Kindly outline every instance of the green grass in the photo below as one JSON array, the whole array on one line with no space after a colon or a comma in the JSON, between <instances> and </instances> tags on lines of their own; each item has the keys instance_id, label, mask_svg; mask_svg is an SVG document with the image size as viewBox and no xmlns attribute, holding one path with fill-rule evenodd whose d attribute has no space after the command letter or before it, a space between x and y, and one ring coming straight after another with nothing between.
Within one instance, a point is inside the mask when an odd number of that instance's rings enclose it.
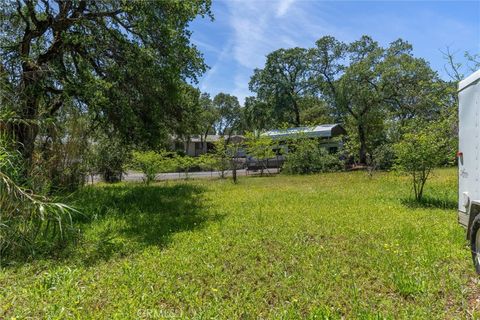
<instances>
[{"instance_id":1,"label":"green grass","mask_svg":"<svg viewBox=\"0 0 480 320\"><path fill-rule=\"evenodd\" d=\"M399 318L465 318L475 312L474 299L478 290L463 230L456 222L456 170L438 170L427 184L426 201L419 205L410 201L408 178L380 172L371 179L363 172L299 176L281 176L261 178L241 178L238 186L223 180L193 180L185 182L163 182L148 187L138 184L104 185L84 189L76 198L86 216L77 218L75 225L82 229L82 236L52 259L15 264L0 271L0 318L102 318L106 319L205 318L239 319L262 318L288 319L297 318L323 319L352 318L366 319Z\"/></svg>"}]
</instances>

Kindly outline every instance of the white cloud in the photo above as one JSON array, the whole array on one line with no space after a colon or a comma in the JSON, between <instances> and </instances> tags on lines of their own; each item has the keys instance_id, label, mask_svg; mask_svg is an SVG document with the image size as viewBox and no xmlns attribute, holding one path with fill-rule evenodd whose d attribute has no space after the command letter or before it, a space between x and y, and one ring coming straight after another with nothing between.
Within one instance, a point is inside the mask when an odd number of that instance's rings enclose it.
<instances>
[{"instance_id":1,"label":"white cloud","mask_svg":"<svg viewBox=\"0 0 480 320\"><path fill-rule=\"evenodd\" d=\"M235 71L234 81L235 87L234 92L242 99L251 94L248 88L248 82L255 68L263 67L267 54L280 48L288 48L298 46L311 46L316 39L326 34L336 34L337 30L332 30L319 16L312 16L311 7L319 4L304 1L296 2L293 7L294 0L281 0L280 2L270 1L231 1L227 2L229 16L228 20L232 31L232 50L233 58L238 66Z\"/></svg>"},{"instance_id":2,"label":"white cloud","mask_svg":"<svg viewBox=\"0 0 480 320\"><path fill-rule=\"evenodd\" d=\"M267 0L250 1L228 0L221 3L216 14L221 21L221 32L228 35L224 41L216 47L197 41L198 45L209 52L214 54L216 58L212 68L201 81L201 89L209 91L213 94L221 91L235 94L243 104L243 98L251 94L248 89L248 83L254 69L263 67L266 55L279 48L302 47L311 47L322 36L331 35L342 41L349 42L356 40L363 34L369 34L383 45L400 37L413 42L415 53L430 60L437 69L441 66L441 59L435 60L435 54L440 55L438 51L443 45L453 44L454 49L470 46L478 49L478 41L474 44L468 40L480 38L479 27L467 29L467 25L455 18L449 18L429 7L427 11L412 9L400 14L395 11L396 4L382 4L380 8L373 8L368 14L350 9L351 3L324 1L281 0L277 1Z\"/></svg>"},{"instance_id":3,"label":"white cloud","mask_svg":"<svg viewBox=\"0 0 480 320\"><path fill-rule=\"evenodd\" d=\"M192 39L192 43L196 46L200 48L200 50L203 50L212 52L216 54L220 55L222 51L221 49L206 42L202 41L198 39Z\"/></svg>"},{"instance_id":4,"label":"white cloud","mask_svg":"<svg viewBox=\"0 0 480 320\"><path fill-rule=\"evenodd\" d=\"M289 8L293 3L296 0L281 0L279 4L277 9L276 14L277 17L281 17L285 15L287 12Z\"/></svg>"},{"instance_id":5,"label":"white cloud","mask_svg":"<svg viewBox=\"0 0 480 320\"><path fill-rule=\"evenodd\" d=\"M229 41L222 49L219 53L218 57L214 64L205 74L202 79L200 83L200 90L203 91L208 91L213 87L210 82L212 78L222 66L224 62L228 57L231 53L231 41Z\"/></svg>"},{"instance_id":6,"label":"white cloud","mask_svg":"<svg viewBox=\"0 0 480 320\"><path fill-rule=\"evenodd\" d=\"M266 32L269 24L268 10L258 10L258 7L246 6L237 2L231 2L230 7L231 14L230 17L230 25L233 30L233 54L236 61L241 65L252 69L259 66L263 61L264 52L270 48L269 40L266 36ZM262 6L266 9L269 7Z\"/></svg>"}]
</instances>

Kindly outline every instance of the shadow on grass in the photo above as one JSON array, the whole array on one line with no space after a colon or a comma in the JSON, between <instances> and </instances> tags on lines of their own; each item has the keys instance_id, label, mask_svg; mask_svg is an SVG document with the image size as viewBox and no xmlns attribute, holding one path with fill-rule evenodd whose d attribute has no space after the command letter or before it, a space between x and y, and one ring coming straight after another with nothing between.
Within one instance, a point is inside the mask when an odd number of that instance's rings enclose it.
<instances>
[{"instance_id":1,"label":"shadow on grass","mask_svg":"<svg viewBox=\"0 0 480 320\"><path fill-rule=\"evenodd\" d=\"M451 209L457 209L458 205L457 201L451 200L453 199L440 198L429 196L423 196L421 200L417 200L412 197L401 199L401 203L406 206L413 209L419 208L442 209L448 210Z\"/></svg>"},{"instance_id":2,"label":"shadow on grass","mask_svg":"<svg viewBox=\"0 0 480 320\"><path fill-rule=\"evenodd\" d=\"M173 234L184 231L193 230L202 226L205 222L219 220L222 216L210 214L205 210L204 187L186 184L177 184L173 185L159 184L148 186L137 184L118 185L86 188L77 194L76 206L84 213L74 221L82 230L80 239L70 246L70 254L76 254L85 264L92 264L99 260L107 260L116 256L124 256L138 251L145 247L152 246L164 247L170 242Z\"/></svg>"}]
</instances>

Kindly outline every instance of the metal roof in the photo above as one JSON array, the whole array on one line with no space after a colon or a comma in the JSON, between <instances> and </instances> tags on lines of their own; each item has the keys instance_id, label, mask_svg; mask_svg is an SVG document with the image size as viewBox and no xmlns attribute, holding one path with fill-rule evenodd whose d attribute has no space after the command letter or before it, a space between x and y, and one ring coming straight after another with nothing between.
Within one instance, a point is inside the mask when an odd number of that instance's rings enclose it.
<instances>
[{"instance_id":1,"label":"metal roof","mask_svg":"<svg viewBox=\"0 0 480 320\"><path fill-rule=\"evenodd\" d=\"M332 130L338 127L341 131L345 130L338 124L326 124L310 127L300 127L284 129L280 129L268 131L262 134L269 136L274 139L283 138L291 138L295 137L300 134L309 137L325 137L327 138L332 137Z\"/></svg>"},{"instance_id":2,"label":"metal roof","mask_svg":"<svg viewBox=\"0 0 480 320\"><path fill-rule=\"evenodd\" d=\"M478 70L463 80L459 82L458 87L458 91L461 91L478 80L480 79L480 70Z\"/></svg>"}]
</instances>

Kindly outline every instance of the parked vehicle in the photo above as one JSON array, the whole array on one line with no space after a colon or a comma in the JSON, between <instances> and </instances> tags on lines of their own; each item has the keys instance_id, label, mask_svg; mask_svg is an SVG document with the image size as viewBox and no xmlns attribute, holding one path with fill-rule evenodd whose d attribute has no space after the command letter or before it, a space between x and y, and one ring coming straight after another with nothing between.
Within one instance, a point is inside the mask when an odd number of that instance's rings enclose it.
<instances>
[{"instance_id":1,"label":"parked vehicle","mask_svg":"<svg viewBox=\"0 0 480 320\"><path fill-rule=\"evenodd\" d=\"M480 73L480 69L459 83L458 91L459 99L459 150L457 154L458 160L458 193L459 197L458 210L458 221L467 230L466 235L471 247L472 257L476 272L480 274L480 180Z\"/></svg>"}]
</instances>

